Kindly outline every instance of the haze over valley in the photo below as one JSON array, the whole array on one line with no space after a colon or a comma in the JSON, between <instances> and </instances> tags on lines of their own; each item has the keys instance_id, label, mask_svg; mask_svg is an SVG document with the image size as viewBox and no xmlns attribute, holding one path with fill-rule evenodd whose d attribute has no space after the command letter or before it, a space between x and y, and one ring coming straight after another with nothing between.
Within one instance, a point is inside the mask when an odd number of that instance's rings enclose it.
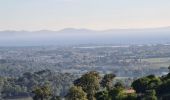
<instances>
[{"instance_id":1,"label":"haze over valley","mask_svg":"<svg viewBox=\"0 0 170 100\"><path fill-rule=\"evenodd\" d=\"M170 41L170 27L164 27L162 28L158 28L138 29L113 29L109 30L97 31L85 29L79 29L69 28L58 31L41 30L39 31L0 31L0 46L46 46L57 45L55 46L70 45L89 44L150 44L169 43Z\"/></svg>"}]
</instances>

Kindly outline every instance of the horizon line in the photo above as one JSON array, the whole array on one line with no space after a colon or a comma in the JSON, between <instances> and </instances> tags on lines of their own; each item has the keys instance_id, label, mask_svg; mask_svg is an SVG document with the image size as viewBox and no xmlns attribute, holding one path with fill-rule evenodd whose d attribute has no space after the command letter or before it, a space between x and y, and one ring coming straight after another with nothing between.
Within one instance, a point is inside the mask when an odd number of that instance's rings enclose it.
<instances>
[{"instance_id":1,"label":"horizon line","mask_svg":"<svg viewBox=\"0 0 170 100\"><path fill-rule=\"evenodd\" d=\"M46 31L50 31L57 32L67 30L83 30L98 31L102 31L117 30L137 30L152 29L157 29L170 28L170 26L163 26L161 27L153 27L139 28L113 28L100 30L87 28L79 28L69 27L56 30L50 29L44 29L30 30L20 29L22 30L10 29L0 30L0 32L9 31L16 31L21 32L22 31L31 32Z\"/></svg>"}]
</instances>

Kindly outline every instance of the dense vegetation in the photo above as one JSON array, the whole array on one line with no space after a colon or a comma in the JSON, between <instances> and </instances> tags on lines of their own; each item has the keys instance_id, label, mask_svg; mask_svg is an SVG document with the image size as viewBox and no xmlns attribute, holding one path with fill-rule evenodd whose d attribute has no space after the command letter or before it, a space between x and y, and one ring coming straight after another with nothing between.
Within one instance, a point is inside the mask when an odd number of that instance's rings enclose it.
<instances>
[{"instance_id":1,"label":"dense vegetation","mask_svg":"<svg viewBox=\"0 0 170 100\"><path fill-rule=\"evenodd\" d=\"M61 73L55 72L48 70L43 70L41 71L40 71L32 73L29 72L25 73L21 76L17 78L4 77L0 77L0 85L1 97L6 98L10 97L23 96L31 96L34 94L31 92L35 90L33 89L37 89L41 87L42 86L46 86L47 84L50 89L51 93L56 96L62 96L66 95L66 93L70 87L72 83L72 81L76 79L76 76L72 75L68 73L63 74Z\"/></svg>"},{"instance_id":2,"label":"dense vegetation","mask_svg":"<svg viewBox=\"0 0 170 100\"><path fill-rule=\"evenodd\" d=\"M77 78L74 76L67 73L63 74L59 73L55 73L49 70L43 70L38 72L32 73L26 73L21 76L22 77L14 78L6 78L2 77L0 78L0 82L1 98L4 98L14 96L30 96L35 100L61 100L61 98L65 98L67 100L169 100L170 96L170 73L166 75L159 77L154 75L150 75L143 77L137 79L133 81L131 87L126 87L120 82L116 82L114 85L113 82L116 76L115 74L106 74L102 77L98 72L94 71L91 71L84 74L81 77Z\"/></svg>"},{"instance_id":3,"label":"dense vegetation","mask_svg":"<svg viewBox=\"0 0 170 100\"><path fill-rule=\"evenodd\" d=\"M102 77L100 76L98 72L94 71L91 71L81 76L80 78L76 79L73 83L73 85L68 92L67 96L66 94L66 99L69 100L169 100L170 98L170 73L164 76L159 77L152 75L147 76L140 78L136 80L132 83L132 88L134 89L129 90L126 88L119 82L113 85L112 83L115 76L114 74L107 74Z\"/></svg>"}]
</instances>

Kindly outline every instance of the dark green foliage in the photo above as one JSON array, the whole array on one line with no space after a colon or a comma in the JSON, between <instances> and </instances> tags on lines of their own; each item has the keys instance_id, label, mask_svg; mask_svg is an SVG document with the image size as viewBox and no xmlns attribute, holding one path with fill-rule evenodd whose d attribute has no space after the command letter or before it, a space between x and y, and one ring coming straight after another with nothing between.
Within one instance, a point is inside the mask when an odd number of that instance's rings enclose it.
<instances>
[{"instance_id":1,"label":"dark green foliage","mask_svg":"<svg viewBox=\"0 0 170 100\"><path fill-rule=\"evenodd\" d=\"M125 96L123 92L124 89L122 88L114 88L108 92L110 93L109 94L111 98L111 100L122 100L126 97Z\"/></svg>"},{"instance_id":2,"label":"dark green foliage","mask_svg":"<svg viewBox=\"0 0 170 100\"><path fill-rule=\"evenodd\" d=\"M72 75L67 73L58 73L48 70L44 70L37 72L33 73L27 72L25 73L21 76L17 78L0 78L0 89L2 93L1 97L7 97L24 96L29 96L34 89L35 91L35 87L43 86L48 84L51 89L52 94L54 95L65 96L72 83L72 82L75 78L76 77Z\"/></svg>"},{"instance_id":3,"label":"dark green foliage","mask_svg":"<svg viewBox=\"0 0 170 100\"><path fill-rule=\"evenodd\" d=\"M116 76L115 74L108 74L104 75L104 76L100 84L101 84L102 87L107 88L107 90L111 89L113 80Z\"/></svg>"},{"instance_id":4,"label":"dark green foliage","mask_svg":"<svg viewBox=\"0 0 170 100\"><path fill-rule=\"evenodd\" d=\"M18 95L24 96L28 94L27 89L26 87L22 86L19 85L15 83L17 81L15 79L11 78L3 78L5 79L1 80L3 84L1 84L2 86L1 85L2 90L1 88L2 97L19 96Z\"/></svg>"},{"instance_id":5,"label":"dark green foliage","mask_svg":"<svg viewBox=\"0 0 170 100\"><path fill-rule=\"evenodd\" d=\"M144 97L143 96L142 100L157 100L156 94L155 90L147 90Z\"/></svg>"},{"instance_id":6,"label":"dark green foliage","mask_svg":"<svg viewBox=\"0 0 170 100\"><path fill-rule=\"evenodd\" d=\"M132 83L132 87L136 90L137 93L145 93L147 89L148 90L156 89L162 82L160 79L161 78L156 77L153 75L148 75L150 76L145 76L147 77L140 78L136 80Z\"/></svg>"},{"instance_id":7,"label":"dark green foliage","mask_svg":"<svg viewBox=\"0 0 170 100\"><path fill-rule=\"evenodd\" d=\"M97 93L96 92L95 98L96 96L96 100L111 100L110 95L109 97L109 93L106 89L106 91L101 91Z\"/></svg>"},{"instance_id":8,"label":"dark green foliage","mask_svg":"<svg viewBox=\"0 0 170 100\"><path fill-rule=\"evenodd\" d=\"M38 87L33 90L32 93L34 93L33 100L41 100L48 99L52 94L49 86L41 86L43 87Z\"/></svg>"},{"instance_id":9,"label":"dark green foliage","mask_svg":"<svg viewBox=\"0 0 170 100\"><path fill-rule=\"evenodd\" d=\"M114 86L114 87L119 88L124 88L123 84L120 82L116 82Z\"/></svg>"},{"instance_id":10,"label":"dark green foliage","mask_svg":"<svg viewBox=\"0 0 170 100\"><path fill-rule=\"evenodd\" d=\"M136 90L137 93L141 93L145 96L141 98L144 100L157 100L159 98L161 100L170 100L166 98L170 98L170 73L165 76L160 77L162 78L156 77L154 75L150 75L146 77L140 78L135 81L132 83L132 87Z\"/></svg>"},{"instance_id":11,"label":"dark green foliage","mask_svg":"<svg viewBox=\"0 0 170 100\"><path fill-rule=\"evenodd\" d=\"M60 96L54 96L49 100L62 100Z\"/></svg>"},{"instance_id":12,"label":"dark green foliage","mask_svg":"<svg viewBox=\"0 0 170 100\"><path fill-rule=\"evenodd\" d=\"M134 93L130 94L126 94L125 91L126 90L123 85L119 82L118 81L115 85L115 87L113 87L110 85L112 82L115 76L114 74L108 74L104 75L104 76L100 83L101 86L99 86L99 81L100 77L98 73L93 71L94 72L89 72L85 74L81 77L74 81L74 84L77 86L83 87L82 88L87 94L87 96L88 100L96 100L94 99L99 100L137 100L137 95ZM102 87L106 87L108 89L104 89L100 87ZM99 87L101 90L102 91L97 91L99 90Z\"/></svg>"},{"instance_id":13,"label":"dark green foliage","mask_svg":"<svg viewBox=\"0 0 170 100\"><path fill-rule=\"evenodd\" d=\"M161 99L162 98L164 100L169 100L166 98L170 98L170 73L169 73L165 76L161 77L162 83L163 84L159 85L157 89L156 88L157 93Z\"/></svg>"},{"instance_id":14,"label":"dark green foliage","mask_svg":"<svg viewBox=\"0 0 170 100\"><path fill-rule=\"evenodd\" d=\"M129 94L123 99L126 100L139 100L137 98L137 94L135 93L131 94Z\"/></svg>"},{"instance_id":15,"label":"dark green foliage","mask_svg":"<svg viewBox=\"0 0 170 100\"><path fill-rule=\"evenodd\" d=\"M105 90L107 91L101 91L97 93L96 92L95 98L96 96L96 100L137 100L137 94L133 93L131 94L127 94L122 91L126 90L123 88L114 88L109 91Z\"/></svg>"},{"instance_id":16,"label":"dark green foliage","mask_svg":"<svg viewBox=\"0 0 170 100\"><path fill-rule=\"evenodd\" d=\"M67 95L67 100L87 100L87 96L85 92L83 91L82 87L72 86L74 87L71 87Z\"/></svg>"},{"instance_id":17,"label":"dark green foliage","mask_svg":"<svg viewBox=\"0 0 170 100\"><path fill-rule=\"evenodd\" d=\"M132 87L135 89L136 93L134 91L130 92L125 87L121 82L117 82L112 88L111 84L115 76L116 75L110 74L105 74L101 81L101 78L99 74L99 73L95 71L91 71L91 72L86 73L79 78L74 81L74 86L69 89L68 91L64 90L66 95L66 100L169 100L170 96L170 73L167 75L160 78L153 75L151 75L137 79L132 83ZM1 97L19 96L24 95L31 95L30 90L34 94L33 99L36 100L61 100L61 96L56 96L61 88L59 84L56 84L61 82L65 89L72 85L70 85L70 80L68 82L67 77L69 80L71 76L72 77L71 75L67 73L63 74L55 73L49 70L43 70L38 72L32 73L24 73L22 77L16 78L6 78L0 77L0 83ZM106 87L108 89L106 89L102 87ZM65 95L61 95L64 97Z\"/></svg>"},{"instance_id":18,"label":"dark green foliage","mask_svg":"<svg viewBox=\"0 0 170 100\"><path fill-rule=\"evenodd\" d=\"M165 94L170 93L170 79L164 82L160 85L159 86L157 89L157 92L160 94Z\"/></svg>"},{"instance_id":19,"label":"dark green foliage","mask_svg":"<svg viewBox=\"0 0 170 100\"><path fill-rule=\"evenodd\" d=\"M166 75L161 77L161 80L165 82L166 81L169 79L170 79L170 73L169 73Z\"/></svg>"},{"instance_id":20,"label":"dark green foliage","mask_svg":"<svg viewBox=\"0 0 170 100\"><path fill-rule=\"evenodd\" d=\"M97 91L98 89L99 91L100 86L99 81L100 77L98 72L92 71L87 73L83 75L81 75L83 76L78 79L74 81L74 85L77 86L78 86L82 87L83 91L85 91L87 94L88 99L90 100L94 100L94 96Z\"/></svg>"}]
</instances>

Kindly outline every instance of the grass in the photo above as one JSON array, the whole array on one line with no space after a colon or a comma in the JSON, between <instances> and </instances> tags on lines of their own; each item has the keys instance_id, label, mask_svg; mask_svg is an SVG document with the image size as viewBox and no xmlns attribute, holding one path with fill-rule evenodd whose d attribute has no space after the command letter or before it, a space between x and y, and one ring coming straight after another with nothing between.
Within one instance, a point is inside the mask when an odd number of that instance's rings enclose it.
<instances>
[{"instance_id":1,"label":"grass","mask_svg":"<svg viewBox=\"0 0 170 100\"><path fill-rule=\"evenodd\" d=\"M170 58L150 58L146 59L142 59L142 61L146 61L150 63L159 63L170 62Z\"/></svg>"},{"instance_id":2,"label":"grass","mask_svg":"<svg viewBox=\"0 0 170 100\"><path fill-rule=\"evenodd\" d=\"M170 58L149 58L147 59L142 59L142 62L147 62L151 64L149 66L153 68L167 67L170 65Z\"/></svg>"}]
</instances>

